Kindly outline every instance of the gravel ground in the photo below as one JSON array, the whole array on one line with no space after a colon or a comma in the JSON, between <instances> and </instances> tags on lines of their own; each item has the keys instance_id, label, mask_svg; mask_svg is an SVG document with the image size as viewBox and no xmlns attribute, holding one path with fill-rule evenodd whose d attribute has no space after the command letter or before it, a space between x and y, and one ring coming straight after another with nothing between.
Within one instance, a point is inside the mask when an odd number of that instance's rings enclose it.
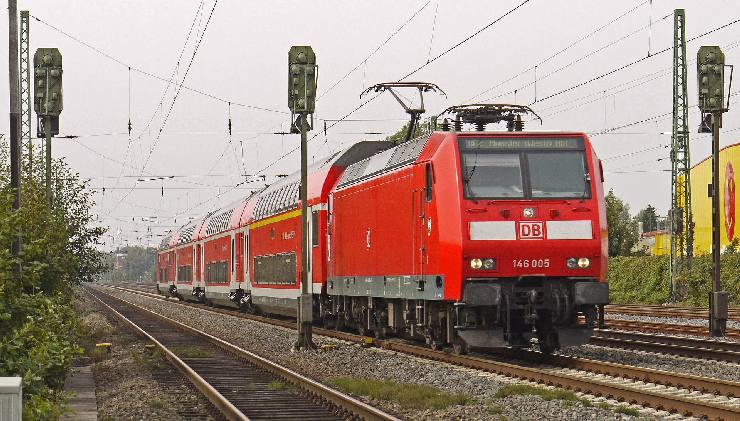
<instances>
[{"instance_id":1,"label":"gravel ground","mask_svg":"<svg viewBox=\"0 0 740 421\"><path fill-rule=\"evenodd\" d=\"M88 327L94 343L108 342L112 344L110 356L93 358L97 361L93 366L99 420L177 420L194 419L209 420L216 419L208 415L209 403L194 391L188 382L158 354L154 353L145 347L145 342L127 330L120 328L118 321L99 312L99 304L93 301L85 294L77 294L76 306L81 313L82 323ZM169 382L166 386L159 383L157 378L167 377Z\"/></svg>"},{"instance_id":2,"label":"gravel ground","mask_svg":"<svg viewBox=\"0 0 740 421\"><path fill-rule=\"evenodd\" d=\"M609 319L631 321L641 322L662 323L693 326L699 326L708 327L708 319L702 319L678 318L674 317L652 316L643 316L627 314L614 313L610 312L605 314L605 319ZM731 320L727 320L727 328L734 329L740 328L740 322Z\"/></svg>"},{"instance_id":3,"label":"gravel ground","mask_svg":"<svg viewBox=\"0 0 740 421\"><path fill-rule=\"evenodd\" d=\"M225 315L220 315L164 301L118 291L105 290L113 294L209 333L326 383L338 377L351 377L367 379L387 379L397 382L413 383L433 386L450 393L464 393L473 397L475 402L464 406L452 406L438 411L406 409L390 401L373 402L363 398L372 404L407 419L446 420L455 419L476 420L505 419L592 420L619 420L636 418L621 413L596 407L585 407L580 403L565 402L556 400L547 401L537 396L516 395L505 398L495 398L496 391L515 380L501 376L426 360L375 348L367 348L315 335L314 340L319 346L325 343L333 343L338 346L332 351L314 351L292 352L290 348L296 337L292 330ZM649 419L660 418L668 413L659 413L644 409L641 414Z\"/></svg>"}]
</instances>

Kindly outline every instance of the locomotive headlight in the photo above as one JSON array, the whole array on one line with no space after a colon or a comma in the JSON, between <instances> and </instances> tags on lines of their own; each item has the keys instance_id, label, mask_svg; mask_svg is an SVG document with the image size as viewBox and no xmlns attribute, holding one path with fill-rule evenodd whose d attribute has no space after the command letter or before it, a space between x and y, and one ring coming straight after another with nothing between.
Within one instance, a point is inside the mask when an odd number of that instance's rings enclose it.
<instances>
[{"instance_id":1,"label":"locomotive headlight","mask_svg":"<svg viewBox=\"0 0 740 421\"><path fill-rule=\"evenodd\" d=\"M483 260L483 268L486 270L495 270L496 268L496 260L492 258L488 258Z\"/></svg>"},{"instance_id":2,"label":"locomotive headlight","mask_svg":"<svg viewBox=\"0 0 740 421\"><path fill-rule=\"evenodd\" d=\"M570 269L576 269L578 266L578 259L574 258L568 258L566 262L566 266Z\"/></svg>"},{"instance_id":3,"label":"locomotive headlight","mask_svg":"<svg viewBox=\"0 0 740 421\"><path fill-rule=\"evenodd\" d=\"M470 264L472 269L480 269L483 265L483 264L482 260L478 258L473 258L475 259L471 259Z\"/></svg>"},{"instance_id":4,"label":"locomotive headlight","mask_svg":"<svg viewBox=\"0 0 740 421\"><path fill-rule=\"evenodd\" d=\"M582 268L583 269L590 267L590 259L588 258L583 257L583 258L578 259L578 267Z\"/></svg>"},{"instance_id":5,"label":"locomotive headlight","mask_svg":"<svg viewBox=\"0 0 740 421\"><path fill-rule=\"evenodd\" d=\"M529 207L523 209L523 217L528 218L532 218L536 217L536 209L534 208Z\"/></svg>"}]
</instances>

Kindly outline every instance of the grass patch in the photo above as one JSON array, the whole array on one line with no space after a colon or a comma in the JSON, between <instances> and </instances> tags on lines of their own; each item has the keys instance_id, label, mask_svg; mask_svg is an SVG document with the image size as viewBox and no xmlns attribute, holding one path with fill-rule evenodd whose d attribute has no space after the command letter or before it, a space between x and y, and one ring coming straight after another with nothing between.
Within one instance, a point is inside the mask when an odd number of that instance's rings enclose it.
<instances>
[{"instance_id":1,"label":"grass patch","mask_svg":"<svg viewBox=\"0 0 740 421\"><path fill-rule=\"evenodd\" d=\"M165 401L161 399L153 399L150 403L150 407L157 409L164 409L166 406L167 405Z\"/></svg>"},{"instance_id":2,"label":"grass patch","mask_svg":"<svg viewBox=\"0 0 740 421\"><path fill-rule=\"evenodd\" d=\"M609 404L604 402L599 404L598 403L598 408L605 410L612 410L612 406Z\"/></svg>"},{"instance_id":3,"label":"grass patch","mask_svg":"<svg viewBox=\"0 0 740 421\"><path fill-rule=\"evenodd\" d=\"M270 390L276 391L280 391L285 390L287 386L284 382L275 380L268 383L267 388Z\"/></svg>"},{"instance_id":4,"label":"grass patch","mask_svg":"<svg viewBox=\"0 0 740 421\"><path fill-rule=\"evenodd\" d=\"M93 347L91 351L90 352L90 357L96 362L101 362L108 359L110 355L110 354L106 348L100 347Z\"/></svg>"},{"instance_id":5,"label":"grass patch","mask_svg":"<svg viewBox=\"0 0 740 421\"><path fill-rule=\"evenodd\" d=\"M639 416L639 412L635 409L629 407L625 405L619 405L614 408L615 412L627 415L636 417Z\"/></svg>"},{"instance_id":6,"label":"grass patch","mask_svg":"<svg viewBox=\"0 0 740 421\"><path fill-rule=\"evenodd\" d=\"M174 346L169 349L180 358L207 358L212 356L211 352L202 348L194 346Z\"/></svg>"},{"instance_id":7,"label":"grass patch","mask_svg":"<svg viewBox=\"0 0 740 421\"><path fill-rule=\"evenodd\" d=\"M141 365L145 367L151 371L152 370L160 369L166 367L168 364L164 357L158 349L156 349L152 352L147 352L143 354L136 352L131 352L131 356L134 361L137 365Z\"/></svg>"},{"instance_id":8,"label":"grass patch","mask_svg":"<svg viewBox=\"0 0 740 421\"><path fill-rule=\"evenodd\" d=\"M502 407L498 405L492 404L487 408L487 412L490 414L494 415L498 415L503 413L503 409Z\"/></svg>"},{"instance_id":9,"label":"grass patch","mask_svg":"<svg viewBox=\"0 0 740 421\"><path fill-rule=\"evenodd\" d=\"M371 380L344 377L333 380L334 386L346 393L367 396L374 399L393 401L405 408L422 409L440 409L455 405L464 405L473 401L470 396L463 394L450 394L430 386L405 383L400 383L384 380Z\"/></svg>"}]
</instances>

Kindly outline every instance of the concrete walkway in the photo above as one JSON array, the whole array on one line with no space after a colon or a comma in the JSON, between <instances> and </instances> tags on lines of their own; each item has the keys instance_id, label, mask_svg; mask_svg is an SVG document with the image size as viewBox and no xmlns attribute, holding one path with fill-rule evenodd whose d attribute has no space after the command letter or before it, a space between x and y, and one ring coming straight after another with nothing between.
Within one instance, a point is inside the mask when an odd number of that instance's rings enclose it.
<instances>
[{"instance_id":1,"label":"concrete walkway","mask_svg":"<svg viewBox=\"0 0 740 421\"><path fill-rule=\"evenodd\" d=\"M95 383L93 378L91 361L80 361L76 361L65 381L64 390L73 394L69 401L70 413L62 417L61 420L66 421L96 421L98 412L95 391ZM88 364L81 366L75 366L79 364Z\"/></svg>"}]
</instances>

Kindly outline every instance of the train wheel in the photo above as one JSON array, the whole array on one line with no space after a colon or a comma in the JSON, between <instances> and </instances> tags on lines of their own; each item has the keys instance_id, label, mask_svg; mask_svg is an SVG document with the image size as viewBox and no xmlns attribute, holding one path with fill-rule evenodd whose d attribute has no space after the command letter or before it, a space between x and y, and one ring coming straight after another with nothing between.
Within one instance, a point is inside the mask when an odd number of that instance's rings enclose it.
<instances>
[{"instance_id":1,"label":"train wheel","mask_svg":"<svg viewBox=\"0 0 740 421\"><path fill-rule=\"evenodd\" d=\"M543 333L538 332L538 342L539 348L541 353L546 354L551 354L559 347L558 340L558 336L556 330L545 330Z\"/></svg>"},{"instance_id":2,"label":"train wheel","mask_svg":"<svg viewBox=\"0 0 740 421\"><path fill-rule=\"evenodd\" d=\"M374 331L374 335L376 339L385 339L387 335L386 334L386 329L383 327L379 327L377 325Z\"/></svg>"},{"instance_id":3,"label":"train wheel","mask_svg":"<svg viewBox=\"0 0 740 421\"><path fill-rule=\"evenodd\" d=\"M466 342L457 336L453 341L452 343L453 353L457 355L466 355L468 352L468 347Z\"/></svg>"},{"instance_id":4,"label":"train wheel","mask_svg":"<svg viewBox=\"0 0 740 421\"><path fill-rule=\"evenodd\" d=\"M344 328L344 317L342 314L338 314L335 320L334 329L337 331L342 331Z\"/></svg>"},{"instance_id":5,"label":"train wheel","mask_svg":"<svg viewBox=\"0 0 740 421\"><path fill-rule=\"evenodd\" d=\"M435 351L441 351L444 347L443 343L441 341L437 340L433 340L430 344L431 349Z\"/></svg>"}]
</instances>

